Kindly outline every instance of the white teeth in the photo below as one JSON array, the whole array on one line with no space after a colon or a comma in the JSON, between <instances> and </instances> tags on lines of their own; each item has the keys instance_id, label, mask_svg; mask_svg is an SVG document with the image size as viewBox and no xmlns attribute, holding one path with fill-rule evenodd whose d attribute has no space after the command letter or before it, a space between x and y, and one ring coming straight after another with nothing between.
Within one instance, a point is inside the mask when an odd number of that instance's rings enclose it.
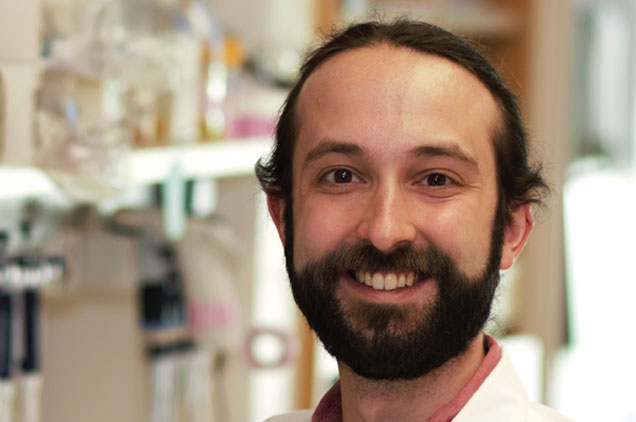
<instances>
[{"instance_id":1,"label":"white teeth","mask_svg":"<svg viewBox=\"0 0 636 422\"><path fill-rule=\"evenodd\" d=\"M392 290L396 288L397 288L397 284L398 280L396 275L392 273L390 273L386 275L384 285L384 289L387 290Z\"/></svg>"},{"instance_id":2,"label":"white teeth","mask_svg":"<svg viewBox=\"0 0 636 422\"><path fill-rule=\"evenodd\" d=\"M374 289L378 290L382 290L384 289L384 285L385 283L383 275L379 273L375 273L373 276L372 281L372 285Z\"/></svg>"},{"instance_id":3,"label":"white teeth","mask_svg":"<svg viewBox=\"0 0 636 422\"><path fill-rule=\"evenodd\" d=\"M377 290L393 290L395 289L413 286L415 278L415 274L413 272L397 274L398 273L389 273L385 275L381 273L372 273L361 271L356 271L355 275L357 280L362 284L364 284Z\"/></svg>"}]
</instances>

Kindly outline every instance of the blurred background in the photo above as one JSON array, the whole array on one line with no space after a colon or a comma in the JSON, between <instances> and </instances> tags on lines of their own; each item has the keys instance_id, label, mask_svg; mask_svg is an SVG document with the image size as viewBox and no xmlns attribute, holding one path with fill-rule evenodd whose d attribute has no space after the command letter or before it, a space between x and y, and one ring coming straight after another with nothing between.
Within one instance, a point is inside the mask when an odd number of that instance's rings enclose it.
<instances>
[{"instance_id":1,"label":"blurred background","mask_svg":"<svg viewBox=\"0 0 636 422\"><path fill-rule=\"evenodd\" d=\"M296 311L288 289L281 246L252 170L256 160L270 150L277 114L307 49L334 26L369 16L387 18L404 15L433 22L476 41L519 97L531 139L532 158L541 160L553 191L545 208L536 210L537 224L523 256L504 277L489 330L507 345L531 396L581 421L636 421L636 331L636 282L633 270L636 204L635 34L636 4L629 0L95 0L0 0L0 421L59 422L110 421L193 422L204 421L255 422L288 410L313 407L338 375L334 362L321 351Z\"/></svg>"}]
</instances>

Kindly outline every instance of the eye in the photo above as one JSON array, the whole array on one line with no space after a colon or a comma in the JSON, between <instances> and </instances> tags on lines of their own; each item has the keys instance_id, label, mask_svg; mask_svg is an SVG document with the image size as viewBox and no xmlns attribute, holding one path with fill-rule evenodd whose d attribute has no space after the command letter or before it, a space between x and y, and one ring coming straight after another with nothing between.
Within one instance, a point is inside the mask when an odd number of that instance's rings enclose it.
<instances>
[{"instance_id":1,"label":"eye","mask_svg":"<svg viewBox=\"0 0 636 422\"><path fill-rule=\"evenodd\" d=\"M454 180L448 176L442 173L432 173L427 175L421 179L421 183L425 185L434 187L439 186L446 186L450 184L455 184Z\"/></svg>"},{"instance_id":2,"label":"eye","mask_svg":"<svg viewBox=\"0 0 636 422\"><path fill-rule=\"evenodd\" d=\"M340 184L353 183L360 183L361 179L352 171L348 169L344 168L338 168L325 173L322 177L323 180L332 183Z\"/></svg>"}]
</instances>

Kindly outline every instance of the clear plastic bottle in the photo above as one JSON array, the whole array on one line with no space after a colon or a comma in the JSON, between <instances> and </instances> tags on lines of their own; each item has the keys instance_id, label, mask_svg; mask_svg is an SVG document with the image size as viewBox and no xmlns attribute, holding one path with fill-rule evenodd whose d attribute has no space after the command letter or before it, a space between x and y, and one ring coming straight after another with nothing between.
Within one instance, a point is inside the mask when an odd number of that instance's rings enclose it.
<instances>
[{"instance_id":1,"label":"clear plastic bottle","mask_svg":"<svg viewBox=\"0 0 636 422\"><path fill-rule=\"evenodd\" d=\"M95 75L65 63L59 63L54 66L47 67L42 74L38 92L36 118L37 162L60 186L73 199L84 201L97 201L115 196L127 186L128 178L127 157L132 137L122 121L125 114L124 100L125 96L123 83L115 78Z\"/></svg>"},{"instance_id":2,"label":"clear plastic bottle","mask_svg":"<svg viewBox=\"0 0 636 422\"><path fill-rule=\"evenodd\" d=\"M193 143L199 138L198 127L198 108L200 87L199 76L200 58L199 45L186 16L176 0L111 0L99 13L95 13L95 43L102 46L108 51L116 51L128 58L121 68L129 86L129 104L133 116L128 121L135 134L135 143L140 146Z\"/></svg>"},{"instance_id":3,"label":"clear plastic bottle","mask_svg":"<svg viewBox=\"0 0 636 422\"><path fill-rule=\"evenodd\" d=\"M191 32L198 43L200 64L199 69L199 100L198 104L199 136L201 141L219 140L225 137L227 133L227 119L225 107L225 103L228 93L228 69L226 61L226 45L223 31L210 8L202 0L179 0L179 6L187 20Z\"/></svg>"}]
</instances>

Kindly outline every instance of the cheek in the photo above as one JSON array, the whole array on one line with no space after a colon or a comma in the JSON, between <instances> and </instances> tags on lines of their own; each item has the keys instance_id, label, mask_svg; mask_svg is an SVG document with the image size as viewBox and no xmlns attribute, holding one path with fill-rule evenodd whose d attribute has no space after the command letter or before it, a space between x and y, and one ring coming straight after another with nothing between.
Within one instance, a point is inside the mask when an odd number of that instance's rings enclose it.
<instances>
[{"instance_id":1,"label":"cheek","mask_svg":"<svg viewBox=\"0 0 636 422\"><path fill-rule=\"evenodd\" d=\"M481 274L486 267L490 250L492 223L494 216L494 212L482 212L489 207L475 208L457 207L446 210L435 217L434 221L429 221L428 230L430 241L437 247L449 255L451 259L455 262L460 270L470 277L475 277Z\"/></svg>"},{"instance_id":2,"label":"cheek","mask_svg":"<svg viewBox=\"0 0 636 422\"><path fill-rule=\"evenodd\" d=\"M312 259L320 258L349 239L355 231L355 216L352 210L326 204L324 200L304 198L305 200L299 200L294 208L294 265L301 265Z\"/></svg>"}]
</instances>

